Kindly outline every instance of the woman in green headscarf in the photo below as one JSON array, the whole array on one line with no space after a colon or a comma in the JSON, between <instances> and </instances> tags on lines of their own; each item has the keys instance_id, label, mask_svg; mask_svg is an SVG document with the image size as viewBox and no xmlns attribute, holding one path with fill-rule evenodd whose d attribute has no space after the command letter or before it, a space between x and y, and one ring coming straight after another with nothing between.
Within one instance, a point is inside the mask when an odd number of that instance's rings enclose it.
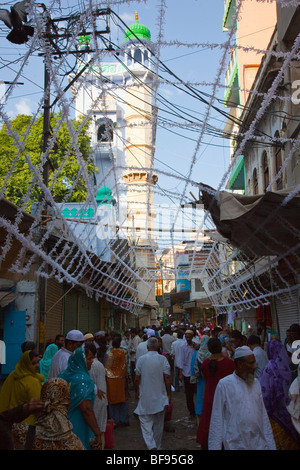
<instances>
[{"instance_id":1,"label":"woman in green headscarf","mask_svg":"<svg viewBox=\"0 0 300 470\"><path fill-rule=\"evenodd\" d=\"M93 406L95 395L95 385L88 372L90 370L94 357L91 351L88 351L86 356L82 347L75 349L68 361L68 366L66 370L59 374L59 378L64 379L70 386L70 405L68 413L68 417L73 426L73 431L79 438L87 450L94 449L100 449L102 446L102 439L100 430L93 410Z\"/></svg>"},{"instance_id":2,"label":"woman in green headscarf","mask_svg":"<svg viewBox=\"0 0 300 470\"><path fill-rule=\"evenodd\" d=\"M208 335L203 335L200 341L200 345L199 350L195 351L192 357L191 366L191 372L190 383L197 383L196 396L196 405L195 410L198 423L202 412L203 402L203 398L205 382L202 376L201 371L201 366L204 360L210 356L210 352L208 350L208 342L210 338Z\"/></svg>"},{"instance_id":3,"label":"woman in green headscarf","mask_svg":"<svg viewBox=\"0 0 300 470\"><path fill-rule=\"evenodd\" d=\"M14 370L9 375L4 382L0 392L0 412L6 411L28 402L32 398L40 398L42 385L45 377L40 373L39 365L40 359L38 354L33 351L25 351L22 355ZM33 425L36 419L35 415L31 415L23 421Z\"/></svg>"},{"instance_id":4,"label":"woman in green headscarf","mask_svg":"<svg viewBox=\"0 0 300 470\"><path fill-rule=\"evenodd\" d=\"M52 343L47 347L43 356L41 360L40 361L40 370L41 374L43 374L45 378L44 381L45 383L48 379L48 375L52 359L55 354L58 350L58 346L56 344Z\"/></svg>"}]
</instances>

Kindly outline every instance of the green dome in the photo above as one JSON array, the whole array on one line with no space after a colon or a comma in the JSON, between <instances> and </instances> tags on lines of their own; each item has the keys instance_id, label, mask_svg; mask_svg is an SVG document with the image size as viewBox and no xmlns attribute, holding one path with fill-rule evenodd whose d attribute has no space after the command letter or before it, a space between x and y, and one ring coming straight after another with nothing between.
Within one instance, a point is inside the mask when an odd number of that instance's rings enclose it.
<instances>
[{"instance_id":1,"label":"green dome","mask_svg":"<svg viewBox=\"0 0 300 470\"><path fill-rule=\"evenodd\" d=\"M136 13L135 17L136 19L136 23L129 27L130 28L125 31L125 41L131 39L136 39L137 36L140 39L146 39L150 41L151 39L151 35L150 31L146 26L139 23L138 20L138 16Z\"/></svg>"},{"instance_id":2,"label":"green dome","mask_svg":"<svg viewBox=\"0 0 300 470\"><path fill-rule=\"evenodd\" d=\"M110 203L114 203L116 202L112 195L112 191L107 186L103 185L97 192L95 198L97 202L97 205Z\"/></svg>"}]
</instances>

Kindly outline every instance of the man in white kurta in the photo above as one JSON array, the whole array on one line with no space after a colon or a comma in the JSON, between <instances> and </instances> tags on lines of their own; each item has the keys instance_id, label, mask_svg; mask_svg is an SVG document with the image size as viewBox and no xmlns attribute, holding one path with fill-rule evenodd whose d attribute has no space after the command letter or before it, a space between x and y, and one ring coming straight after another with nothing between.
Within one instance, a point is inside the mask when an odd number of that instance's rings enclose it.
<instances>
[{"instance_id":1,"label":"man in white kurta","mask_svg":"<svg viewBox=\"0 0 300 470\"><path fill-rule=\"evenodd\" d=\"M48 375L48 379L56 377L68 367L68 361L72 353L79 347L81 347L84 341L84 336L82 332L78 330L72 330L67 333L65 340L65 347L61 347L55 354L52 359Z\"/></svg>"},{"instance_id":2,"label":"man in white kurta","mask_svg":"<svg viewBox=\"0 0 300 470\"><path fill-rule=\"evenodd\" d=\"M158 341L156 337L152 337L147 340L148 346L148 352L140 357L136 364L136 373L135 384L139 399L137 408L133 412L138 415L144 440L148 450L161 449L161 443L163 434L165 410L169 403L171 390L170 371L170 367L166 358L162 355L158 354Z\"/></svg>"},{"instance_id":3,"label":"man in white kurta","mask_svg":"<svg viewBox=\"0 0 300 470\"><path fill-rule=\"evenodd\" d=\"M106 430L107 418L107 407L108 403L106 394L107 390L106 383L106 376L105 369L102 363L97 359L99 358L94 358L89 374L96 386L96 393L93 408L95 415L101 434L102 445L102 449L104 449L105 438L104 434Z\"/></svg>"},{"instance_id":4,"label":"man in white kurta","mask_svg":"<svg viewBox=\"0 0 300 470\"><path fill-rule=\"evenodd\" d=\"M272 430L263 400L259 381L254 376L255 366L255 358L250 348L245 346L236 349L235 356L236 369L234 373L221 379L218 384L215 391L209 431L208 450L221 450L223 445L225 450L277 450L273 436Z\"/></svg>"},{"instance_id":5,"label":"man in white kurta","mask_svg":"<svg viewBox=\"0 0 300 470\"><path fill-rule=\"evenodd\" d=\"M147 340L139 343L136 350L136 363L140 357L148 352L148 345ZM147 339L149 339L151 337L155 337L155 331L152 329L147 329L146 335L147 333Z\"/></svg>"}]
</instances>

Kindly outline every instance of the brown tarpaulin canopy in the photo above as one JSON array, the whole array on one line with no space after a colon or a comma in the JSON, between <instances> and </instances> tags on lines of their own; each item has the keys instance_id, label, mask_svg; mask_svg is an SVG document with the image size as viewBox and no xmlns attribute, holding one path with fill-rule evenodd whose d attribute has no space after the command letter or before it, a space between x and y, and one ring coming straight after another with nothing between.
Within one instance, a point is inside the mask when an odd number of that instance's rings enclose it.
<instances>
[{"instance_id":1,"label":"brown tarpaulin canopy","mask_svg":"<svg viewBox=\"0 0 300 470\"><path fill-rule=\"evenodd\" d=\"M293 196L286 204L282 204L291 191L268 192L264 194L248 196L221 191L217 191L206 185L201 184L202 202L206 211L209 211L216 226L217 231L225 238L229 240L232 246L239 249L249 257L300 254L300 195Z\"/></svg>"}]
</instances>

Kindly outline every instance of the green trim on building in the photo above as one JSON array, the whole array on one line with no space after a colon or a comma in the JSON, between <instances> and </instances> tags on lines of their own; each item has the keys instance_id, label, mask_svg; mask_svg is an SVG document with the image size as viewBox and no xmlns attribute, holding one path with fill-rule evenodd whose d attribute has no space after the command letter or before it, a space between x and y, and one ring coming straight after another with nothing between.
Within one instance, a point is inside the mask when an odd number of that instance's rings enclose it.
<instances>
[{"instance_id":1,"label":"green trim on building","mask_svg":"<svg viewBox=\"0 0 300 470\"><path fill-rule=\"evenodd\" d=\"M236 11L234 7L236 7L236 0L229 0L227 4L224 13L222 26L222 30L225 32L232 28L232 19L233 17L236 13Z\"/></svg>"},{"instance_id":2,"label":"green trim on building","mask_svg":"<svg viewBox=\"0 0 300 470\"><path fill-rule=\"evenodd\" d=\"M95 198L98 206L102 204L115 204L116 201L113 196L112 193L111 189L104 185L97 191Z\"/></svg>"},{"instance_id":3,"label":"green trim on building","mask_svg":"<svg viewBox=\"0 0 300 470\"><path fill-rule=\"evenodd\" d=\"M238 63L236 62L232 76L230 82L227 86L228 87L226 91L225 92L224 97L225 105L227 105L227 102L232 92L232 87L236 88L238 89L234 91L234 93L236 92L238 93L238 97L236 101L236 105L240 104L239 86L238 67ZM228 106L232 107L232 105L230 105Z\"/></svg>"},{"instance_id":4,"label":"green trim on building","mask_svg":"<svg viewBox=\"0 0 300 470\"><path fill-rule=\"evenodd\" d=\"M244 156L240 155L233 169L232 168L231 174L229 180L229 189L234 190L232 189L239 190L245 190L245 173Z\"/></svg>"}]
</instances>

